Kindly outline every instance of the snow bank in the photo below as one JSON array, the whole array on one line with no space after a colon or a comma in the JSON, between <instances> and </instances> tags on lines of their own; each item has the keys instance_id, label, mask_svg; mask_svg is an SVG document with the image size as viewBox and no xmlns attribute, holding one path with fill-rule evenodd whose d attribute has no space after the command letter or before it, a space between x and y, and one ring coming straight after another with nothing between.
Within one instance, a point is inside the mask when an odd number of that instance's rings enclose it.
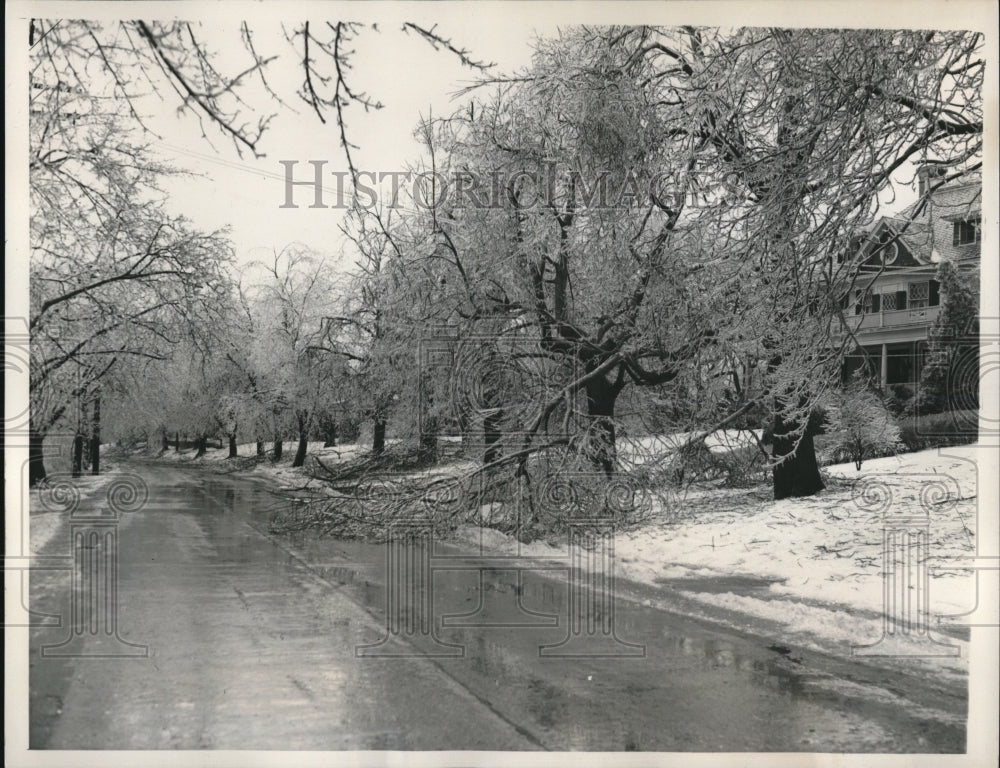
<instances>
[{"instance_id":1,"label":"snow bank","mask_svg":"<svg viewBox=\"0 0 1000 768\"><path fill-rule=\"evenodd\" d=\"M210 465L224 471L227 464L245 471L249 474L269 479L283 489L307 487L311 490L322 492L324 488L322 481L311 478L305 468L295 468L291 467L297 448L297 441L284 441L282 457L278 462L273 459L273 442L265 442L266 455L261 461L251 467L232 465L227 445L222 448L208 448L202 457L195 459L196 449L183 449L179 452L171 449L158 457L156 461L162 461ZM361 443L341 444L325 448L323 441L310 441L307 445L306 465L316 458L325 465L332 467L340 463L352 460L370 451L370 445ZM406 473L407 477L447 477L474 470L478 465L473 461L454 461L440 463L422 470ZM253 458L257 456L255 443L245 443L237 445L237 457L242 458ZM399 440L389 439L386 446L398 444Z\"/></svg>"},{"instance_id":2,"label":"snow bank","mask_svg":"<svg viewBox=\"0 0 1000 768\"><path fill-rule=\"evenodd\" d=\"M633 437L624 437L619 441L618 450L620 460L639 466L654 457L664 458L674 453L701 432L684 432L664 435ZM749 447L755 447L762 434L761 430L720 430L706 436L703 442L711 453L722 454Z\"/></svg>"},{"instance_id":3,"label":"snow bank","mask_svg":"<svg viewBox=\"0 0 1000 768\"><path fill-rule=\"evenodd\" d=\"M828 467L830 488L813 497L774 502L765 489L704 491L678 496L673 510L662 510L660 519L632 532L618 532L616 539L616 574L628 580L675 591L706 606L727 609L781 625L795 640L807 644L849 652L850 645L875 642L880 637L883 606L883 514L911 516L929 509L929 593L931 617L960 614L975 607L974 576L962 568L963 558L974 554L977 506L977 445L927 451L866 462L859 473L852 464ZM543 557L565 557L566 544L521 544L494 531L484 531L482 544L489 549ZM480 542L479 530L471 526L457 533L467 543ZM941 662L959 669L965 660Z\"/></svg>"}]
</instances>

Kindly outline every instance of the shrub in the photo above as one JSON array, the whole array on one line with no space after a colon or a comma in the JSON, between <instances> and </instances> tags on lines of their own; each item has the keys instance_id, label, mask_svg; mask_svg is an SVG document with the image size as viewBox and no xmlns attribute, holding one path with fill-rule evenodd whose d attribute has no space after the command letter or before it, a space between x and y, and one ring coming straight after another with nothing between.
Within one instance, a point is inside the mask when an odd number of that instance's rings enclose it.
<instances>
[{"instance_id":1,"label":"shrub","mask_svg":"<svg viewBox=\"0 0 1000 768\"><path fill-rule=\"evenodd\" d=\"M893 384L888 386L889 392L884 401L886 406L894 416L898 416L906 412L914 396L914 391L909 387L903 384Z\"/></svg>"},{"instance_id":2,"label":"shrub","mask_svg":"<svg viewBox=\"0 0 1000 768\"><path fill-rule=\"evenodd\" d=\"M918 451L933 448L974 443L979 438L976 432L956 428L956 425L975 424L979 413L975 411L959 411L934 414L922 414L918 416L909 416L899 421L900 438L907 451Z\"/></svg>"},{"instance_id":3,"label":"shrub","mask_svg":"<svg viewBox=\"0 0 1000 768\"><path fill-rule=\"evenodd\" d=\"M714 479L719 473L717 458L708 448L702 440L681 446L672 457L668 466L668 473L671 481L680 486L686 482L699 482Z\"/></svg>"},{"instance_id":4,"label":"shrub","mask_svg":"<svg viewBox=\"0 0 1000 768\"><path fill-rule=\"evenodd\" d=\"M864 460L894 454L903 448L900 431L885 403L876 393L870 390L862 379L856 377L848 387L832 396L827 407L827 432L830 437L830 447L833 457L850 459L859 471Z\"/></svg>"},{"instance_id":5,"label":"shrub","mask_svg":"<svg viewBox=\"0 0 1000 768\"><path fill-rule=\"evenodd\" d=\"M945 260L940 263L937 274L941 295L941 309L931 331L926 363L923 368L916 395L908 405L906 413L926 415L945 412L957 405L977 404L979 396L979 375L963 376L963 369L978 371L979 327L978 319L979 303L977 283L971 275L962 273L953 262Z\"/></svg>"},{"instance_id":6,"label":"shrub","mask_svg":"<svg viewBox=\"0 0 1000 768\"><path fill-rule=\"evenodd\" d=\"M768 477L768 458L758 446L743 446L718 456L718 464L724 472L723 486L736 488L753 487Z\"/></svg>"}]
</instances>

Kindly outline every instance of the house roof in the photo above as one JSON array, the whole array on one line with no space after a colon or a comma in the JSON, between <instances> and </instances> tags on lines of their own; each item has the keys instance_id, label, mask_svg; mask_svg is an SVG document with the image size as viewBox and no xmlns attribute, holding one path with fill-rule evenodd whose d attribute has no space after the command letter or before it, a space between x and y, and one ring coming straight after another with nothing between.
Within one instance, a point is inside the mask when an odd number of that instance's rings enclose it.
<instances>
[{"instance_id":1,"label":"house roof","mask_svg":"<svg viewBox=\"0 0 1000 768\"><path fill-rule=\"evenodd\" d=\"M886 229L896 236L918 264L927 265L937 264L941 259L956 261L980 256L981 242L955 246L954 241L954 225L956 221L973 218L981 213L981 175L977 172L955 182L938 188L928 197L912 204L898 214L877 219L867 230L866 248Z\"/></svg>"}]
</instances>

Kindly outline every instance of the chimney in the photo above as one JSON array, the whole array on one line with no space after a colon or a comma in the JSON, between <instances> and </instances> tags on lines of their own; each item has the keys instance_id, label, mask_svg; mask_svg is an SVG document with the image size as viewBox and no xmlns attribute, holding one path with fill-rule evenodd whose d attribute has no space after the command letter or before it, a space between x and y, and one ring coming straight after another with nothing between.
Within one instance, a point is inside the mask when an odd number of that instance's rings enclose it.
<instances>
[{"instance_id":1,"label":"chimney","mask_svg":"<svg viewBox=\"0 0 1000 768\"><path fill-rule=\"evenodd\" d=\"M947 168L941 164L932 163L920 166L917 170L918 190L918 196L921 197L927 192L932 183L936 180L944 177L947 173Z\"/></svg>"}]
</instances>

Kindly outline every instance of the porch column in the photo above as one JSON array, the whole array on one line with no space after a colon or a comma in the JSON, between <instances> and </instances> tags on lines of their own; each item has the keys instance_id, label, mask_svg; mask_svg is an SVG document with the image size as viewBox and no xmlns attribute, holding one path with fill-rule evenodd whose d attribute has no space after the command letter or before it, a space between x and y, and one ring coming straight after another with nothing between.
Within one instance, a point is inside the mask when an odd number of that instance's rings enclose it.
<instances>
[{"instance_id":1,"label":"porch column","mask_svg":"<svg viewBox=\"0 0 1000 768\"><path fill-rule=\"evenodd\" d=\"M880 375L881 387L884 391L887 387L888 369L888 363L887 344L883 343L881 346L881 362Z\"/></svg>"}]
</instances>

